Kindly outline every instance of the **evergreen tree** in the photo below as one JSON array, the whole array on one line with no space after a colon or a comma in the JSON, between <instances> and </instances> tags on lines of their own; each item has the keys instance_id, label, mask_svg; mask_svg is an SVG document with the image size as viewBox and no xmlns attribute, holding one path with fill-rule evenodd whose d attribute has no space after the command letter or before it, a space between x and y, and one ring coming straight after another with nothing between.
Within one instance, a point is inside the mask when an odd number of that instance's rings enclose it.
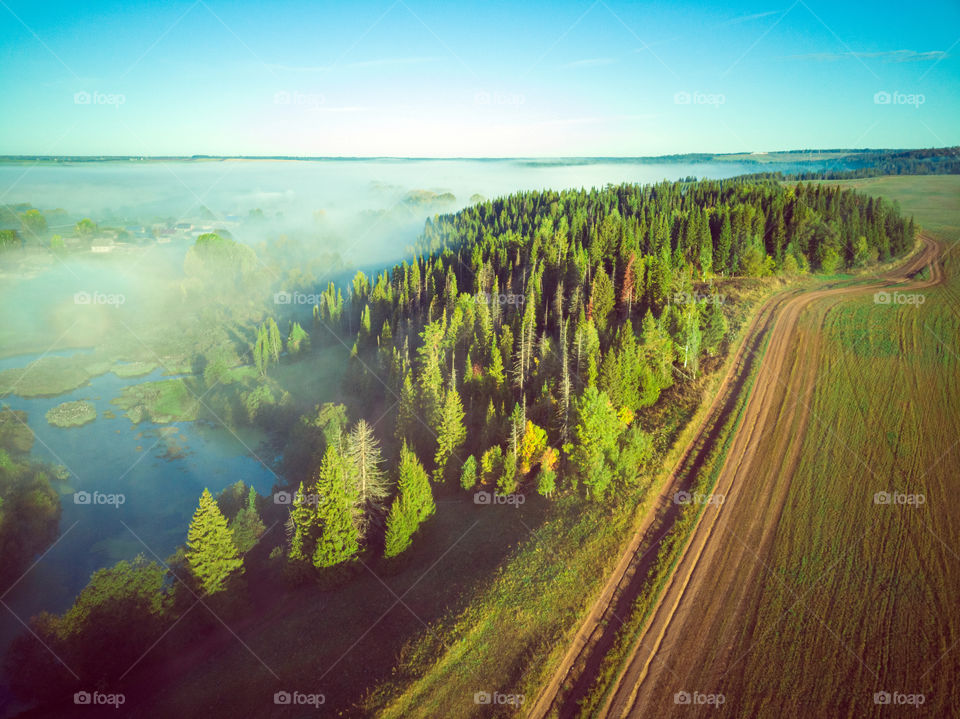
<instances>
[{"instance_id":1,"label":"evergreen tree","mask_svg":"<svg viewBox=\"0 0 960 719\"><path fill-rule=\"evenodd\" d=\"M597 390L593 387L587 387L577 404L578 421L575 430L575 440L571 459L582 481L593 498L602 499L609 487L610 479L609 465L616 453L620 424L616 411L606 394Z\"/></svg>"},{"instance_id":2,"label":"evergreen tree","mask_svg":"<svg viewBox=\"0 0 960 719\"><path fill-rule=\"evenodd\" d=\"M241 553L245 553L253 548L266 529L261 519L256 507L257 494L254 488L250 487L246 506L240 509L236 516L229 526L234 538L234 542Z\"/></svg>"},{"instance_id":3,"label":"evergreen tree","mask_svg":"<svg viewBox=\"0 0 960 719\"><path fill-rule=\"evenodd\" d=\"M416 455L404 444L402 448L398 476L398 495L394 500L386 522L385 556L389 558L398 555L408 547L412 540L412 536L423 522L435 512L435 504L427 475Z\"/></svg>"},{"instance_id":4,"label":"evergreen tree","mask_svg":"<svg viewBox=\"0 0 960 719\"><path fill-rule=\"evenodd\" d=\"M469 455L461 467L460 483L462 488L469 491L476 485L477 479L477 462L474 455Z\"/></svg>"},{"instance_id":5,"label":"evergreen tree","mask_svg":"<svg viewBox=\"0 0 960 719\"><path fill-rule=\"evenodd\" d=\"M211 594L222 591L231 575L243 572L243 561L239 554L226 520L209 491L204 489L188 530L186 558L193 574L197 578L204 593Z\"/></svg>"},{"instance_id":6,"label":"evergreen tree","mask_svg":"<svg viewBox=\"0 0 960 719\"><path fill-rule=\"evenodd\" d=\"M292 354L297 354L304 348L309 340L307 333L298 322L293 322L290 332L287 339L287 350Z\"/></svg>"},{"instance_id":7,"label":"evergreen tree","mask_svg":"<svg viewBox=\"0 0 960 719\"><path fill-rule=\"evenodd\" d=\"M706 310L706 315L704 319L704 323L702 343L707 352L712 355L716 354L719 347L725 337L728 330L728 325L721 306L719 302L710 302Z\"/></svg>"},{"instance_id":8,"label":"evergreen tree","mask_svg":"<svg viewBox=\"0 0 960 719\"><path fill-rule=\"evenodd\" d=\"M401 442L411 441L420 434L417 432L416 397L410 371L404 373L403 383L401 387L399 405L396 426L396 439Z\"/></svg>"},{"instance_id":9,"label":"evergreen tree","mask_svg":"<svg viewBox=\"0 0 960 719\"><path fill-rule=\"evenodd\" d=\"M266 332L267 346L269 355L275 363L279 361L279 357L282 350L282 341L279 329L273 317L269 317L266 323L267 327Z\"/></svg>"},{"instance_id":10,"label":"evergreen tree","mask_svg":"<svg viewBox=\"0 0 960 719\"><path fill-rule=\"evenodd\" d=\"M290 544L289 559L297 561L306 561L313 550L313 546L316 539L317 522L316 509L305 494L303 481L301 482L293 498L290 514L294 529L294 533Z\"/></svg>"},{"instance_id":11,"label":"evergreen tree","mask_svg":"<svg viewBox=\"0 0 960 719\"><path fill-rule=\"evenodd\" d=\"M263 325L258 330L253 350L253 355L254 363L261 376L265 376L266 372L267 358L266 338Z\"/></svg>"},{"instance_id":12,"label":"evergreen tree","mask_svg":"<svg viewBox=\"0 0 960 719\"><path fill-rule=\"evenodd\" d=\"M352 485L351 490L355 516L362 539L366 534L369 521L368 513L380 511L385 498L389 496L389 487L387 479L381 467L382 459L379 444L374 435L372 428L365 420L360 419L347 437L347 449L346 454Z\"/></svg>"},{"instance_id":13,"label":"evergreen tree","mask_svg":"<svg viewBox=\"0 0 960 719\"><path fill-rule=\"evenodd\" d=\"M435 459L434 481L442 481L449 460L463 443L466 438L466 428L464 424L464 412L461 399L455 387L451 386L446 393L440 423L437 429L437 447Z\"/></svg>"},{"instance_id":14,"label":"evergreen tree","mask_svg":"<svg viewBox=\"0 0 960 719\"><path fill-rule=\"evenodd\" d=\"M353 520L351 504L352 497L345 465L336 448L332 447L327 448L321 463L317 487L319 499L316 510L316 522L319 527L319 533L312 556L313 565L319 569L335 566L347 561L356 555L359 550L359 531Z\"/></svg>"}]
</instances>

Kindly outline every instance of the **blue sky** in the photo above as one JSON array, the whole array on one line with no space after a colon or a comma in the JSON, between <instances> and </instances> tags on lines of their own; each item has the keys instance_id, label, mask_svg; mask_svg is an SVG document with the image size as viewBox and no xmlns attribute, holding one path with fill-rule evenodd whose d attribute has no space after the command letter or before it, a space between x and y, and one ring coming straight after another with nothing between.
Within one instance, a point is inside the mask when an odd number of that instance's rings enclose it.
<instances>
[{"instance_id":1,"label":"blue sky","mask_svg":"<svg viewBox=\"0 0 960 719\"><path fill-rule=\"evenodd\" d=\"M626 3L621 0L530 2L447 2L416 0L369 2L125 2L43 3L0 0L0 89L5 105L0 117L0 154L210 154L364 156L621 156L840 147L928 147L960 144L960 4L953 2L855 4L820 0L788 0L783 4Z\"/></svg>"}]
</instances>

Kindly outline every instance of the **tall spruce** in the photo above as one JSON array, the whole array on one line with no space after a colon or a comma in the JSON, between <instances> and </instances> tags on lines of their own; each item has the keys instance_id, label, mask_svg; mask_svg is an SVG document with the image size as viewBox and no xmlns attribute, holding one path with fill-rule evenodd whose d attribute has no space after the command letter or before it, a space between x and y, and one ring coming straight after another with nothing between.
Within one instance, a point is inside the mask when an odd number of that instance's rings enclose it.
<instances>
[{"instance_id":1,"label":"tall spruce","mask_svg":"<svg viewBox=\"0 0 960 719\"><path fill-rule=\"evenodd\" d=\"M402 552L410 545L413 535L424 521L434 513L436 508L427 474L414 453L404 444L401 449L400 462L398 472L398 494L393 503L387 518L384 555L389 558L396 556Z\"/></svg>"},{"instance_id":2,"label":"tall spruce","mask_svg":"<svg viewBox=\"0 0 960 719\"><path fill-rule=\"evenodd\" d=\"M226 520L208 489L205 488L200 497L198 507L194 514L188 530L186 558L192 572L199 582L202 590L206 594L213 594L225 589L228 579L236 573L242 573L243 561L239 554Z\"/></svg>"},{"instance_id":3,"label":"tall spruce","mask_svg":"<svg viewBox=\"0 0 960 719\"><path fill-rule=\"evenodd\" d=\"M352 513L351 492L348 483L348 474L344 461L335 447L329 446L321 462L317 487L318 499L316 513L316 522L319 528L319 533L312 555L313 565L320 569L337 566L353 558L359 551L360 535Z\"/></svg>"}]
</instances>

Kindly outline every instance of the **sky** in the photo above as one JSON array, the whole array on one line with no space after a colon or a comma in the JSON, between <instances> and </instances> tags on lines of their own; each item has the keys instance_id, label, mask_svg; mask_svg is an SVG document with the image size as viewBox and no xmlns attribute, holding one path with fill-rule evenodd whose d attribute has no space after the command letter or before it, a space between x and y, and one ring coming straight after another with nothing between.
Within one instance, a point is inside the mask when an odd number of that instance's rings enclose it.
<instances>
[{"instance_id":1,"label":"sky","mask_svg":"<svg viewBox=\"0 0 960 719\"><path fill-rule=\"evenodd\" d=\"M337 2L70 2L0 1L0 154L57 155L235 155L472 157L641 156L693 152L760 152L787 149L940 147L960 144L960 8L958 1L913 3L786 0L781 4L734 2L713 5L689 2L640 3L609 0L531 2L408 0Z\"/></svg>"}]
</instances>

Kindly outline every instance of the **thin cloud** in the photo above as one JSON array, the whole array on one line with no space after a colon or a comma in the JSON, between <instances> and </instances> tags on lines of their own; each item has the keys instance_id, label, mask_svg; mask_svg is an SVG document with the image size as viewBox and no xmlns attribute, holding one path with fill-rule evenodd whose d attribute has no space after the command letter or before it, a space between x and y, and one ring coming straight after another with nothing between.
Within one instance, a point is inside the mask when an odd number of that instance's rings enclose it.
<instances>
[{"instance_id":1,"label":"thin cloud","mask_svg":"<svg viewBox=\"0 0 960 719\"><path fill-rule=\"evenodd\" d=\"M391 58L373 59L364 61L360 61L347 64L346 67L358 68L409 65L437 62L440 58L432 57L410 57L406 58Z\"/></svg>"},{"instance_id":2,"label":"thin cloud","mask_svg":"<svg viewBox=\"0 0 960 719\"><path fill-rule=\"evenodd\" d=\"M523 126L532 128L539 127L572 126L576 125L605 124L615 122L642 120L649 120L659 116L655 114L624 114L623 115L595 116L562 118L539 121L541 122L528 123Z\"/></svg>"},{"instance_id":3,"label":"thin cloud","mask_svg":"<svg viewBox=\"0 0 960 719\"><path fill-rule=\"evenodd\" d=\"M563 64L559 66L562 69L566 69L586 67L593 67L613 64L616 60L614 58L606 57L601 57L599 58L590 58L578 60Z\"/></svg>"},{"instance_id":4,"label":"thin cloud","mask_svg":"<svg viewBox=\"0 0 960 719\"><path fill-rule=\"evenodd\" d=\"M274 64L264 64L268 69L287 72L310 73L314 73L325 72L331 69L331 66L295 66L280 64Z\"/></svg>"},{"instance_id":5,"label":"thin cloud","mask_svg":"<svg viewBox=\"0 0 960 719\"><path fill-rule=\"evenodd\" d=\"M910 62L938 61L947 57L946 52L941 50L933 51L919 51L904 49L900 50L872 52L815 53L787 56L787 59L795 59L821 61L835 61L849 59L877 59L887 62L893 62L897 63Z\"/></svg>"},{"instance_id":6,"label":"thin cloud","mask_svg":"<svg viewBox=\"0 0 960 719\"><path fill-rule=\"evenodd\" d=\"M319 106L310 108L310 111L321 113L345 113L366 112L372 110L373 108L361 106L348 106L330 107Z\"/></svg>"},{"instance_id":7,"label":"thin cloud","mask_svg":"<svg viewBox=\"0 0 960 719\"><path fill-rule=\"evenodd\" d=\"M783 11L779 10L772 10L738 17L729 19L718 24L717 27L738 24L752 21L778 14Z\"/></svg>"},{"instance_id":8,"label":"thin cloud","mask_svg":"<svg viewBox=\"0 0 960 719\"><path fill-rule=\"evenodd\" d=\"M400 57L396 58L382 58L358 61L338 65L344 68L359 68L410 65L437 62L440 58L432 57ZM264 64L268 69L285 72L302 73L324 73L335 69L336 65L306 65Z\"/></svg>"}]
</instances>

